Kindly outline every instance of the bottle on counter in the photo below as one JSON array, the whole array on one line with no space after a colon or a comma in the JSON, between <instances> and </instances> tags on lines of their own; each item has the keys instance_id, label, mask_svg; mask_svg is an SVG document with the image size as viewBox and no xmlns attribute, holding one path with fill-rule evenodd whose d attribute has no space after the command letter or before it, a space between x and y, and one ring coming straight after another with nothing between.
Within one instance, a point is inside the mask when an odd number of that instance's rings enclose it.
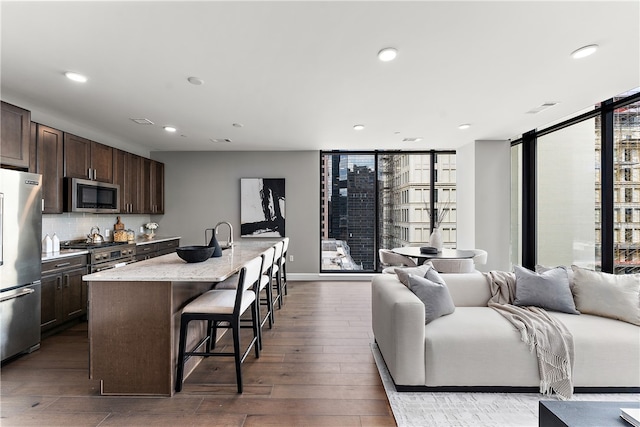
<instances>
[{"instance_id":1,"label":"bottle on counter","mask_svg":"<svg viewBox=\"0 0 640 427\"><path fill-rule=\"evenodd\" d=\"M59 252L60 250L60 240L58 236L57 236L55 232L52 238L53 252Z\"/></svg>"},{"instance_id":2,"label":"bottle on counter","mask_svg":"<svg viewBox=\"0 0 640 427\"><path fill-rule=\"evenodd\" d=\"M46 235L42 242L42 251L45 253L52 253L53 251L53 242L51 237L47 234Z\"/></svg>"}]
</instances>

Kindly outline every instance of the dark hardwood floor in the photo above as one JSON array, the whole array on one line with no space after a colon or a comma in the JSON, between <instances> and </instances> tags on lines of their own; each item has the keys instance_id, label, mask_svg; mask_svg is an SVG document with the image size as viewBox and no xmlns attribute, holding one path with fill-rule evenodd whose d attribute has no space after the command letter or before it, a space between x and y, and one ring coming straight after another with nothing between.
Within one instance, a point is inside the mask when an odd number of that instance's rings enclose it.
<instances>
[{"instance_id":1,"label":"dark hardwood floor","mask_svg":"<svg viewBox=\"0 0 640 427\"><path fill-rule=\"evenodd\" d=\"M0 373L1 403L0 426L270 426L396 426L370 349L372 340L370 309L371 299L369 282L290 282L285 306L276 312L276 322L272 330L265 329L264 347L259 360L251 353L243 364L244 394L237 395L233 362L231 358L208 358L201 363L185 382L183 391L170 398L121 397L99 396L99 381L88 379L88 353L87 324L83 323L43 341L40 350L4 365ZM218 344L230 345L228 334Z\"/></svg>"}]
</instances>

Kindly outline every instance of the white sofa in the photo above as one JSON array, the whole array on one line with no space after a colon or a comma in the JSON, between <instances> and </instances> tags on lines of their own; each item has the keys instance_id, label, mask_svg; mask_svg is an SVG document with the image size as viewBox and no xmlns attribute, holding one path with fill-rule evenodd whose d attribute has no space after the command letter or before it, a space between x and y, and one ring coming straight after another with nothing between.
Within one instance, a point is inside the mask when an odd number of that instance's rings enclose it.
<instances>
[{"instance_id":1,"label":"white sofa","mask_svg":"<svg viewBox=\"0 0 640 427\"><path fill-rule=\"evenodd\" d=\"M393 274L378 274L372 280L372 327L377 344L398 391L434 390L441 391L457 390L494 391L505 388L509 391L537 391L540 383L537 358L521 340L519 332L500 314L486 305L491 296L488 282L481 272L466 274L442 274L456 307L453 313L436 319L425 325L425 312L423 302ZM640 392L640 326L608 318L585 314L575 315L556 312L549 312L564 323L573 336L575 348L573 379L575 391L598 392Z\"/></svg>"}]
</instances>

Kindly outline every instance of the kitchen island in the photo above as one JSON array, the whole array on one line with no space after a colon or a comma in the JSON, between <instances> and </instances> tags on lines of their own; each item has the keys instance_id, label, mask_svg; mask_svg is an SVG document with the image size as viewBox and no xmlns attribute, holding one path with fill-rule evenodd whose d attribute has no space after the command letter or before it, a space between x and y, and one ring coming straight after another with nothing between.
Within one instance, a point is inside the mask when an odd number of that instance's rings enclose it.
<instances>
[{"instance_id":1,"label":"kitchen island","mask_svg":"<svg viewBox=\"0 0 640 427\"><path fill-rule=\"evenodd\" d=\"M187 263L173 253L120 267L84 276L83 280L88 281L90 361L89 374L91 378L100 380L102 395L115 395L172 396L174 391L178 340L181 310L190 301L210 289L214 283L222 281L239 271L246 262L262 253L276 243L279 239L259 240L237 243L231 248L223 250L222 256L199 263ZM205 333L204 323L194 322L194 330L190 329L190 344L198 341ZM202 359L193 357L185 367L185 374L189 374Z\"/></svg>"}]
</instances>

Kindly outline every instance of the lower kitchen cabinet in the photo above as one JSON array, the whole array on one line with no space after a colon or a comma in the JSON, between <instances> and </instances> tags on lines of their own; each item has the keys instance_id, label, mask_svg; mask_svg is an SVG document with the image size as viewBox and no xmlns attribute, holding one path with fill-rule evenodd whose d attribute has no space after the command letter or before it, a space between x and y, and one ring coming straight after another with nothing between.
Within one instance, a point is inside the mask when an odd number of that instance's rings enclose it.
<instances>
[{"instance_id":1,"label":"lower kitchen cabinet","mask_svg":"<svg viewBox=\"0 0 640 427\"><path fill-rule=\"evenodd\" d=\"M62 258L42 263L41 327L42 333L56 329L62 329L64 325L80 318L87 314L87 284L82 279L83 275L87 274L87 255Z\"/></svg>"}]
</instances>

